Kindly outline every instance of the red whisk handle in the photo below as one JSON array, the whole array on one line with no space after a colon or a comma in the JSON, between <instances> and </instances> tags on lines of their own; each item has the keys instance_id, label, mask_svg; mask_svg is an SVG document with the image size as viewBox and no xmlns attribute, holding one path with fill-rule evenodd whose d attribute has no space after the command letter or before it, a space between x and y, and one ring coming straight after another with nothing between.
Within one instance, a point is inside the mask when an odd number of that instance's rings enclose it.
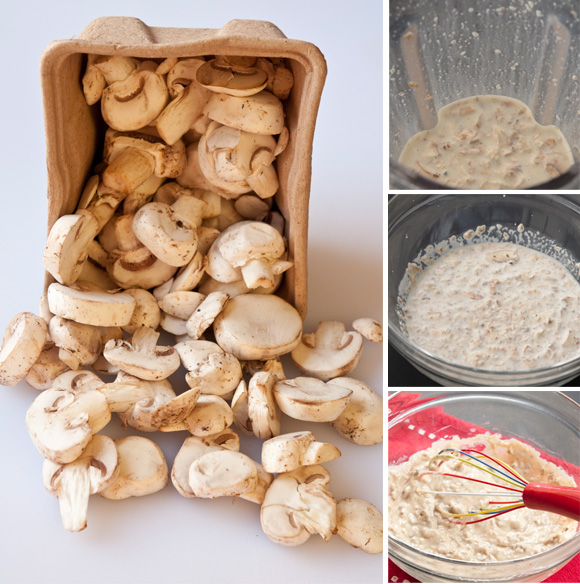
<instances>
[{"instance_id":1,"label":"red whisk handle","mask_svg":"<svg viewBox=\"0 0 580 584\"><path fill-rule=\"evenodd\" d=\"M580 488L544 484L528 483L523 491L523 501L525 506L531 509L541 510L560 514L580 522Z\"/></svg>"}]
</instances>

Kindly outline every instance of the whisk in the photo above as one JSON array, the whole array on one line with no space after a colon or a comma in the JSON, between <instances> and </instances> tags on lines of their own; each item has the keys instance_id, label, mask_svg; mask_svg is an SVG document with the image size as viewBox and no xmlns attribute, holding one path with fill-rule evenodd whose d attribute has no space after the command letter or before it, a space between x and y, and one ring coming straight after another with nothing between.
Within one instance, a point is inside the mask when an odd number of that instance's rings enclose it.
<instances>
[{"instance_id":1,"label":"whisk","mask_svg":"<svg viewBox=\"0 0 580 584\"><path fill-rule=\"evenodd\" d=\"M475 493L467 492L422 491L426 493L460 496L487 496L493 499L510 496L513 500L503 501L491 500L487 503L490 507L463 514L450 513L444 512L454 523L463 524L471 524L485 521L512 511L526 507L532 509L553 512L580 521L580 488L536 483L530 483L520 474L504 462L477 450L448 448L443 450L430 460L429 466L439 460L439 465L445 460L456 460L475 467L501 480L504 484L500 484L452 473L433 471L425 471L421 476L432 474L454 477L492 486L503 490L496 492ZM475 520L467 521L461 518L470 518L475 516L486 516ZM493 462L495 466L491 464L483 459ZM499 505L499 507L491 507L492 505Z\"/></svg>"}]
</instances>

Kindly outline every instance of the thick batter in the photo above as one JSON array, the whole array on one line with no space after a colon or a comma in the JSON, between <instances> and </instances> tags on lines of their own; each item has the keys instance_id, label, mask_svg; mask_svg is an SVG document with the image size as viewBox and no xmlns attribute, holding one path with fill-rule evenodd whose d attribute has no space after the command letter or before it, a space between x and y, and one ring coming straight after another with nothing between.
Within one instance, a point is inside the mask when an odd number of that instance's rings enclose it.
<instances>
[{"instance_id":1,"label":"thick batter","mask_svg":"<svg viewBox=\"0 0 580 584\"><path fill-rule=\"evenodd\" d=\"M566 172L574 162L570 147L561 131L555 126L542 126L536 122L530 109L522 101L502 96L487 95L470 97L444 106L438 113L439 122L433 129L421 132L411 137L403 149L399 162L417 172L451 187L473 189L522 189L548 181Z\"/></svg>"},{"instance_id":2,"label":"thick batter","mask_svg":"<svg viewBox=\"0 0 580 584\"><path fill-rule=\"evenodd\" d=\"M440 440L434 443L430 449L415 453L406 463L389 468L388 486L389 490L389 531L391 535L423 551L453 559L478 562L502 561L528 557L545 551L571 538L577 532L578 522L556 514L524 508L515 510L484 522L464 526L452 523L443 513L465 513L486 507L490 499L476 496L434 495L423 491L484 492L498 492L502 489L452 477L433 475L422 475L423 471L432 470L464 475L500 484L499 480L475 468L457 461L445 461L442 466L429 469L428 461L446 447L460 448L482 442L487 444L484 452L506 462L531 482L576 486L573 479L557 466L542 459L536 450L515 439L504 440L498 435L484 434L468 439Z\"/></svg>"},{"instance_id":3,"label":"thick batter","mask_svg":"<svg viewBox=\"0 0 580 584\"><path fill-rule=\"evenodd\" d=\"M409 339L430 353L454 363L488 370L509 371L527 370L554 365L580 356L580 285L562 264L547 255L513 243L477 243L450 249L424 269L411 274L411 288L402 306L402 327L408 334Z\"/></svg>"}]
</instances>

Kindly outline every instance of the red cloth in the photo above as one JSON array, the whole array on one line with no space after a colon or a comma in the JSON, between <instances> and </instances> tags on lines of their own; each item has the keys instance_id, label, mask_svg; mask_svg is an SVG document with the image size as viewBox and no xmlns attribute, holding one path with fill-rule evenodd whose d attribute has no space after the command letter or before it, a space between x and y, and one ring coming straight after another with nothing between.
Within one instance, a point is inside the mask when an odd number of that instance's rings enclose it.
<instances>
[{"instance_id":1,"label":"red cloth","mask_svg":"<svg viewBox=\"0 0 580 584\"><path fill-rule=\"evenodd\" d=\"M433 441L454 436L465 438L489 431L444 413L442 406L428 410L414 413L412 424L397 433L397 438L388 437L389 461L395 463L402 462L408 458L409 454L430 447ZM580 553L565 566L543 582L566 584L571 583L578 584L580 580ZM419 393L402 392L389 400L388 405L389 419L411 405L416 406L436 398L418 399ZM388 582L395 582L399 584L405 582L419 582L404 572L389 559L388 564ZM566 462L542 453L542 457L557 464L578 479L580 475L580 469ZM437 419L435 427L433 419Z\"/></svg>"}]
</instances>

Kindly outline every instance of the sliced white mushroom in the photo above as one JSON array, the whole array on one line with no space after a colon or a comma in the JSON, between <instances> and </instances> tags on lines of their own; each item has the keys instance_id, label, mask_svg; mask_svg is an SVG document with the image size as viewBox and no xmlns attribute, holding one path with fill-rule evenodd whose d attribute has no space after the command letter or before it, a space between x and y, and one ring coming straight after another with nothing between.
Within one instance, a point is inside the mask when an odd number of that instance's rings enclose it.
<instances>
[{"instance_id":1,"label":"sliced white mushroom","mask_svg":"<svg viewBox=\"0 0 580 584\"><path fill-rule=\"evenodd\" d=\"M78 277L78 281L82 281L94 283L104 290L112 290L119 286L107 275L107 268L108 254L97 240L92 240L88 247L88 255L87 259L83 264L82 270Z\"/></svg>"},{"instance_id":2,"label":"sliced white mushroom","mask_svg":"<svg viewBox=\"0 0 580 584\"><path fill-rule=\"evenodd\" d=\"M16 315L7 325L0 350L0 385L15 385L25 378L39 358L45 345L47 330L47 322L40 317L28 312L23 312Z\"/></svg>"},{"instance_id":3,"label":"sliced white mushroom","mask_svg":"<svg viewBox=\"0 0 580 584\"><path fill-rule=\"evenodd\" d=\"M239 452L224 449L206 453L192 462L189 471L189 484L194 497L211 498L226 496L236 496L254 490L258 484L258 472L255 464L248 456Z\"/></svg>"},{"instance_id":4,"label":"sliced white mushroom","mask_svg":"<svg viewBox=\"0 0 580 584\"><path fill-rule=\"evenodd\" d=\"M257 66L265 70L268 75L268 83L266 89L272 93L281 100L287 99L294 84L294 78L292 72L285 64L283 59L274 58L270 59L259 58L257 64Z\"/></svg>"},{"instance_id":5,"label":"sliced white mushroom","mask_svg":"<svg viewBox=\"0 0 580 584\"><path fill-rule=\"evenodd\" d=\"M106 360L102 353L100 353L96 361L91 365L92 369L99 373L111 375L119 372L118 368ZM101 338L101 346L104 347L109 340L114 339L118 340L123 339L123 329L120 327L99 327Z\"/></svg>"},{"instance_id":6,"label":"sliced white mushroom","mask_svg":"<svg viewBox=\"0 0 580 584\"><path fill-rule=\"evenodd\" d=\"M118 500L133 497L145 496L159 491L167 485L169 476L167 464L162 451L154 442L146 438L138 436L128 436L114 440L117 448L119 461L119 470L116 477L106 488L99 490L99 494L106 499Z\"/></svg>"},{"instance_id":7,"label":"sliced white mushroom","mask_svg":"<svg viewBox=\"0 0 580 584\"><path fill-rule=\"evenodd\" d=\"M171 291L171 288L173 284L174 279L170 278L165 282L156 287L151 291L159 303L164 296Z\"/></svg>"},{"instance_id":8,"label":"sliced white mushroom","mask_svg":"<svg viewBox=\"0 0 580 584\"><path fill-rule=\"evenodd\" d=\"M104 89L107 85L124 79L133 71L137 68L138 61L133 58L115 55L111 56L106 56L90 54L88 56L87 67L82 79L83 91L88 105L92 105L100 100Z\"/></svg>"},{"instance_id":9,"label":"sliced white mushroom","mask_svg":"<svg viewBox=\"0 0 580 584\"><path fill-rule=\"evenodd\" d=\"M169 402L177 396L169 380L166 379L157 381L143 381L149 387L150 396L137 402L124 411L118 413L124 427L128 426L144 432L152 432L157 431L157 427L153 425L151 419L153 415L160 407ZM116 381L142 381L135 377L121 371L117 377Z\"/></svg>"},{"instance_id":10,"label":"sliced white mushroom","mask_svg":"<svg viewBox=\"0 0 580 584\"><path fill-rule=\"evenodd\" d=\"M306 377L298 377L296 378L277 382L273 389L275 398L278 405L283 412L294 419L316 422L329 422L337 419L347 406L352 394L352 390L330 381L326 383L319 379Z\"/></svg>"},{"instance_id":11,"label":"sliced white mushroom","mask_svg":"<svg viewBox=\"0 0 580 584\"><path fill-rule=\"evenodd\" d=\"M133 72L123 80L114 82L103 90L101 100L101 112L104 120L112 129L123 131L134 131L150 124L162 111L168 100L168 91L163 77L147 70Z\"/></svg>"},{"instance_id":12,"label":"sliced white mushroom","mask_svg":"<svg viewBox=\"0 0 580 584\"><path fill-rule=\"evenodd\" d=\"M212 325L216 318L222 311L228 302L229 296L223 292L212 292L206 296L193 312L189 318L186 325L187 333L192 339L199 339L204 332Z\"/></svg>"},{"instance_id":13,"label":"sliced white mushroom","mask_svg":"<svg viewBox=\"0 0 580 584\"><path fill-rule=\"evenodd\" d=\"M284 125L284 113L281 101L272 94L264 90L251 96L241 97L231 96L226 94L214 93L210 98L203 111L209 118L224 125L252 133L272 135L282 132Z\"/></svg>"},{"instance_id":14,"label":"sliced white mushroom","mask_svg":"<svg viewBox=\"0 0 580 584\"><path fill-rule=\"evenodd\" d=\"M324 321L319 323L316 332L303 335L301 341L291 353L291 357L301 371L308 375L314 376L325 381L348 374L355 368L359 361L363 345L362 336L357 332L346 332L344 324L336 321Z\"/></svg>"},{"instance_id":15,"label":"sliced white mushroom","mask_svg":"<svg viewBox=\"0 0 580 584\"><path fill-rule=\"evenodd\" d=\"M327 489L330 479L328 471L320 465L313 465L299 468L294 471L279 474L274 479L267 492L261 508L260 518L263 531L269 539L276 543L288 546L296 546L302 544L314 533L319 533L327 542L336 530L336 502Z\"/></svg>"},{"instance_id":16,"label":"sliced white mushroom","mask_svg":"<svg viewBox=\"0 0 580 584\"><path fill-rule=\"evenodd\" d=\"M212 278L206 274L199 283L198 291L206 295L212 292L223 292L228 294L230 299L243 294L272 294L279 288L284 274L275 275L275 284L271 287L258 287L251 289L246 285L243 279L228 283L221 282Z\"/></svg>"},{"instance_id":17,"label":"sliced white mushroom","mask_svg":"<svg viewBox=\"0 0 580 584\"><path fill-rule=\"evenodd\" d=\"M65 319L59 316L54 316L51 320L48 328L50 337L59 349L59 359L72 369L76 370L85 365L91 365L96 361L100 354L102 348L100 332L98 328L90 325L77 323L71 320Z\"/></svg>"},{"instance_id":18,"label":"sliced white mushroom","mask_svg":"<svg viewBox=\"0 0 580 584\"><path fill-rule=\"evenodd\" d=\"M163 330L172 334L176 336L181 336L185 335L189 338L187 334L187 321L163 312L162 311L160 319L160 325Z\"/></svg>"},{"instance_id":19,"label":"sliced white mushroom","mask_svg":"<svg viewBox=\"0 0 580 584\"><path fill-rule=\"evenodd\" d=\"M242 364L243 370L251 375L253 375L258 372L263 371L274 373L280 382L286 378L281 359L277 357L263 361L257 360L246 361Z\"/></svg>"},{"instance_id":20,"label":"sliced white mushroom","mask_svg":"<svg viewBox=\"0 0 580 584\"><path fill-rule=\"evenodd\" d=\"M173 292L169 291L159 302L159 306L165 313L183 320L187 320L201 303L205 299L205 295L192 291L179 291Z\"/></svg>"},{"instance_id":21,"label":"sliced white mushroom","mask_svg":"<svg viewBox=\"0 0 580 584\"><path fill-rule=\"evenodd\" d=\"M248 406L248 417L251 423L249 424L255 436L261 439L266 440L280 434L280 418L279 413L273 393L273 388L278 379L275 374L267 372L258 372L253 375L248 384L248 395L247 400Z\"/></svg>"},{"instance_id":22,"label":"sliced white mushroom","mask_svg":"<svg viewBox=\"0 0 580 584\"><path fill-rule=\"evenodd\" d=\"M54 379L70 368L59 359L59 349L52 340L46 341L38 358L29 371L24 380L32 387L39 390L44 390L53 386Z\"/></svg>"},{"instance_id":23,"label":"sliced white mushroom","mask_svg":"<svg viewBox=\"0 0 580 584\"><path fill-rule=\"evenodd\" d=\"M383 552L383 517L381 512L372 504L361 499L353 498L347 498L337 502L337 534L352 546L371 554L379 554Z\"/></svg>"},{"instance_id":24,"label":"sliced white mushroom","mask_svg":"<svg viewBox=\"0 0 580 584\"><path fill-rule=\"evenodd\" d=\"M253 435L252 423L248 413L248 392L247 385L244 379L242 379L235 391L231 401L231 407L236 427L243 433L247 435Z\"/></svg>"},{"instance_id":25,"label":"sliced white mushroom","mask_svg":"<svg viewBox=\"0 0 580 584\"><path fill-rule=\"evenodd\" d=\"M235 200L234 205L237 212L245 219L255 221L261 221L269 214L272 204L272 198L263 199L253 194L247 194L239 197Z\"/></svg>"},{"instance_id":26,"label":"sliced white mushroom","mask_svg":"<svg viewBox=\"0 0 580 584\"><path fill-rule=\"evenodd\" d=\"M184 187L208 190L212 190L213 186L206 178L200 167L199 142L193 142L187 146L185 150L186 158L185 166L180 174L176 178L177 182Z\"/></svg>"},{"instance_id":27,"label":"sliced white mushroom","mask_svg":"<svg viewBox=\"0 0 580 584\"><path fill-rule=\"evenodd\" d=\"M60 512L64 528L72 532L78 532L86 528L89 496L104 490L116 477L119 463L117 449L113 440L105 436L96 434L77 459L68 463L58 463L48 460L44 460L43 471L43 481L45 488L59 499Z\"/></svg>"},{"instance_id":28,"label":"sliced white mushroom","mask_svg":"<svg viewBox=\"0 0 580 584\"><path fill-rule=\"evenodd\" d=\"M83 370L72 370L66 371L57 376L53 383L52 389L61 389L69 391L75 394L99 390L104 384L103 380L95 373L91 371L82 369Z\"/></svg>"},{"instance_id":29,"label":"sliced white mushroom","mask_svg":"<svg viewBox=\"0 0 580 584\"><path fill-rule=\"evenodd\" d=\"M265 470L272 473L279 473L292 471L302 466L324 463L338 458L341 454L340 450L331 444L316 441L314 435L308 431L301 431L277 436L265 441L262 446L262 465Z\"/></svg>"},{"instance_id":30,"label":"sliced white mushroom","mask_svg":"<svg viewBox=\"0 0 580 584\"><path fill-rule=\"evenodd\" d=\"M222 311L213 322L213 329L217 343L227 352L231 353L241 360L265 360L280 356L292 350L299 343L302 330L302 320L297 310L291 305L280 297L272 295L246 294L230 299Z\"/></svg>"},{"instance_id":31,"label":"sliced white mushroom","mask_svg":"<svg viewBox=\"0 0 580 584\"><path fill-rule=\"evenodd\" d=\"M58 463L68 463L78 458L89 442L92 436L106 426L112 416L105 395L97 390L75 393L65 389L47 389L34 400L27 411L26 424L30 435L34 444L44 457Z\"/></svg>"},{"instance_id":32,"label":"sliced white mushroom","mask_svg":"<svg viewBox=\"0 0 580 584\"><path fill-rule=\"evenodd\" d=\"M343 411L331 424L345 439L360 445L372 445L383 441L383 398L365 383L361 381L347 377L332 379L332 385L342 387L352 392L348 405Z\"/></svg>"},{"instance_id":33,"label":"sliced white mushroom","mask_svg":"<svg viewBox=\"0 0 580 584\"><path fill-rule=\"evenodd\" d=\"M198 249L190 262L186 265L180 268L175 275L170 290L171 292L186 291L190 291L197 287L206 270L207 261L200 248L202 244L201 235L203 228L198 229Z\"/></svg>"},{"instance_id":34,"label":"sliced white mushroom","mask_svg":"<svg viewBox=\"0 0 580 584\"><path fill-rule=\"evenodd\" d=\"M240 96L246 96L253 95L264 89L268 82L268 75L264 70L257 67L255 58L253 65L246 64L241 65L224 56L219 56L204 63L197 71L197 81L203 86L217 93L225 93L229 95Z\"/></svg>"},{"instance_id":35,"label":"sliced white mushroom","mask_svg":"<svg viewBox=\"0 0 580 584\"><path fill-rule=\"evenodd\" d=\"M48 286L48 301L51 312L56 315L83 324L108 327L125 326L130 322L136 303L133 297L125 293L116 293L104 290L84 290L68 287L56 282Z\"/></svg>"},{"instance_id":36,"label":"sliced white mushroom","mask_svg":"<svg viewBox=\"0 0 580 584\"><path fill-rule=\"evenodd\" d=\"M140 327L135 332L132 338L128 340L111 340L105 345L104 352L105 358L122 370L139 378L151 381L165 379L179 368L180 362L178 353L170 346L158 346L157 341L160 335L149 327Z\"/></svg>"},{"instance_id":37,"label":"sliced white mushroom","mask_svg":"<svg viewBox=\"0 0 580 584\"><path fill-rule=\"evenodd\" d=\"M135 302L135 307L130 319L122 328L126 332L130 334L134 334L138 327L146 326L155 330L159 325L161 316L161 312L157 300L149 291L138 288L125 289L124 293L132 297Z\"/></svg>"},{"instance_id":38,"label":"sliced white mushroom","mask_svg":"<svg viewBox=\"0 0 580 584\"><path fill-rule=\"evenodd\" d=\"M102 93L107 84L104 76L102 72L93 65L98 57L97 55L88 55L87 67L83 75L82 82L83 91L87 105L92 105L98 102L101 98Z\"/></svg>"},{"instance_id":39,"label":"sliced white mushroom","mask_svg":"<svg viewBox=\"0 0 580 584\"><path fill-rule=\"evenodd\" d=\"M223 432L227 428L233 423L233 413L227 402L222 398L216 395L201 395L192 411L184 421L186 427L192 435L202 437Z\"/></svg>"},{"instance_id":40,"label":"sliced white mushroom","mask_svg":"<svg viewBox=\"0 0 580 584\"><path fill-rule=\"evenodd\" d=\"M265 495L274 478L272 474L264 470L261 464L257 463L256 461L252 461L256 467L258 475L258 481L255 488L239 495L241 498L257 504L261 505L265 499Z\"/></svg>"},{"instance_id":41,"label":"sliced white mushroom","mask_svg":"<svg viewBox=\"0 0 580 584\"><path fill-rule=\"evenodd\" d=\"M190 498L195 497L189 484L189 471L192 463L206 453L226 449L234 451L239 451L239 437L234 431L228 428L222 432L204 437L188 436L174 459L171 475L171 479L177 491L185 497Z\"/></svg>"},{"instance_id":42,"label":"sliced white mushroom","mask_svg":"<svg viewBox=\"0 0 580 584\"><path fill-rule=\"evenodd\" d=\"M183 421L191 414L200 398L200 389L196 387L188 390L180 394L158 407L151 415L151 425L158 428L175 425Z\"/></svg>"},{"instance_id":43,"label":"sliced white mushroom","mask_svg":"<svg viewBox=\"0 0 580 584\"><path fill-rule=\"evenodd\" d=\"M355 320L352 324L353 329L363 336L365 338L375 343L381 343L383 340L383 331L382 324L378 321L374 319L366 317L363 317Z\"/></svg>"},{"instance_id":44,"label":"sliced white mushroom","mask_svg":"<svg viewBox=\"0 0 580 584\"><path fill-rule=\"evenodd\" d=\"M43 256L43 264L46 270L59 282L66 285L72 284L79 278L88 255L89 244L96 236L100 229L99 222L90 211L83 209L73 215L63 215L53 225L49 233Z\"/></svg>"},{"instance_id":45,"label":"sliced white mushroom","mask_svg":"<svg viewBox=\"0 0 580 584\"><path fill-rule=\"evenodd\" d=\"M291 267L292 263L282 259L286 250L283 238L276 229L265 223L253 221L241 221L227 228L214 242L208 253L208 262L207 273L215 279L223 281L236 281L228 276L225 280L221 269L215 269L216 259L221 258L235 270L237 275L236 279L242 277L249 288L275 286L275 276L282 273Z\"/></svg>"}]
</instances>

